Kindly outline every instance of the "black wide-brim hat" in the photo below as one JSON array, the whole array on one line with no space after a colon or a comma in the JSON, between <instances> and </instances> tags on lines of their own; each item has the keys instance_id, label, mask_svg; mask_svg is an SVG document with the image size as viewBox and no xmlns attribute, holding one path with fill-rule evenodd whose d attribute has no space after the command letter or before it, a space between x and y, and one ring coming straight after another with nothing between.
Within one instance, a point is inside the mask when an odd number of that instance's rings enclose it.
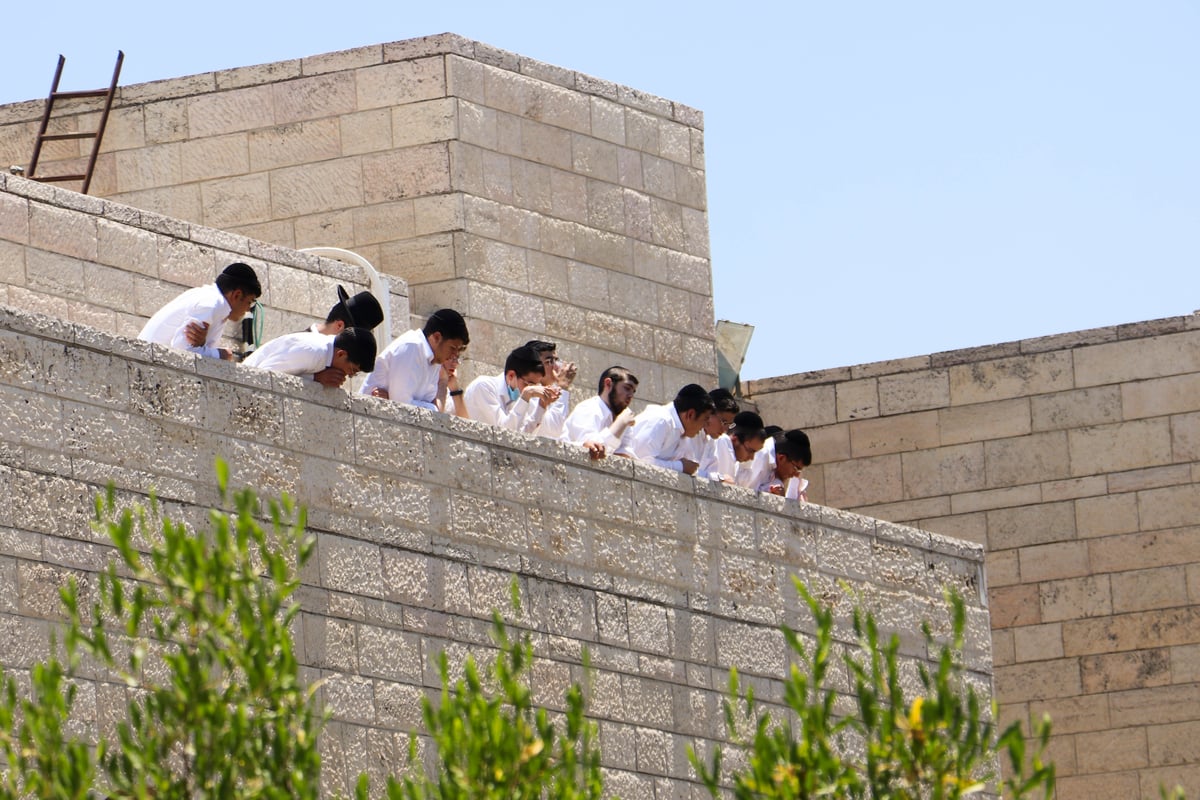
<instances>
[{"instance_id":1,"label":"black wide-brim hat","mask_svg":"<svg viewBox=\"0 0 1200 800\"><path fill-rule=\"evenodd\" d=\"M368 291L359 292L351 298L342 286L338 285L337 290L339 301L349 319L348 327L357 327L372 330L384 321L383 310L378 300Z\"/></svg>"}]
</instances>

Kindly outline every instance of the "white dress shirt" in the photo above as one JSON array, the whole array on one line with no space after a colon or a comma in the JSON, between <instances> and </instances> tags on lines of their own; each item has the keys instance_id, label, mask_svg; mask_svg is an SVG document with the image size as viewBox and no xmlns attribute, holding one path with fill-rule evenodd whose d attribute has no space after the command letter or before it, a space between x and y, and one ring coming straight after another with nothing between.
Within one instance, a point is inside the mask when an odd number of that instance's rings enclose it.
<instances>
[{"instance_id":1,"label":"white dress shirt","mask_svg":"<svg viewBox=\"0 0 1200 800\"><path fill-rule=\"evenodd\" d=\"M763 486L768 486L773 478L776 465L775 460L775 437L767 436L764 445L755 455L751 462L739 463L734 477L737 485L759 491L763 490Z\"/></svg>"},{"instance_id":2,"label":"white dress shirt","mask_svg":"<svg viewBox=\"0 0 1200 800\"><path fill-rule=\"evenodd\" d=\"M690 449L691 455L687 456L690 460L696 461L698 465L703 465L706 459L710 459L715 457L715 449L712 438L703 429L690 440ZM704 475L698 467L696 475Z\"/></svg>"},{"instance_id":3,"label":"white dress shirt","mask_svg":"<svg viewBox=\"0 0 1200 800\"><path fill-rule=\"evenodd\" d=\"M565 428L565 423L569 413L570 390L563 389L556 400L546 409L540 421L533 432L537 435L555 439L561 439Z\"/></svg>"},{"instance_id":4,"label":"white dress shirt","mask_svg":"<svg viewBox=\"0 0 1200 800\"><path fill-rule=\"evenodd\" d=\"M581 402L569 415L564 424L560 440L576 444L599 443L610 453L615 453L620 447L621 439L613 435L609 429L614 421L614 415L605 401L599 396L595 396Z\"/></svg>"},{"instance_id":5,"label":"white dress shirt","mask_svg":"<svg viewBox=\"0 0 1200 800\"><path fill-rule=\"evenodd\" d=\"M377 357L374 368L360 389L361 394L370 395L373 388L381 388L387 391L392 401L439 411L435 404L442 365L433 363L434 353L421 329L413 329L396 338Z\"/></svg>"},{"instance_id":6,"label":"white dress shirt","mask_svg":"<svg viewBox=\"0 0 1200 800\"><path fill-rule=\"evenodd\" d=\"M738 464L732 440L727 433L715 439L709 438L697 473L715 481L720 481L726 478L734 479Z\"/></svg>"},{"instance_id":7,"label":"white dress shirt","mask_svg":"<svg viewBox=\"0 0 1200 800\"><path fill-rule=\"evenodd\" d=\"M597 395L581 402L566 418L560 438L564 441L580 444L590 441L597 442L602 441L606 429L612 424L614 417L611 410L601 397Z\"/></svg>"},{"instance_id":8,"label":"white dress shirt","mask_svg":"<svg viewBox=\"0 0 1200 800\"><path fill-rule=\"evenodd\" d=\"M218 359L221 357L218 345L224 329L224 324L232 312L232 308L215 284L211 283L185 291L155 313L147 322L139 334L137 339ZM189 321L208 326L205 344L201 346L194 346L188 343L185 331Z\"/></svg>"},{"instance_id":9,"label":"white dress shirt","mask_svg":"<svg viewBox=\"0 0 1200 800\"><path fill-rule=\"evenodd\" d=\"M307 331L284 335L269 341L254 351L243 363L250 366L277 371L300 376L310 376L331 366L334 350L334 336Z\"/></svg>"},{"instance_id":10,"label":"white dress shirt","mask_svg":"<svg viewBox=\"0 0 1200 800\"><path fill-rule=\"evenodd\" d=\"M464 393L464 398L469 418L503 428L528 433L532 433L546 410L536 400L532 403L519 396L516 400L510 400L505 374L495 376L481 376L471 381Z\"/></svg>"},{"instance_id":11,"label":"white dress shirt","mask_svg":"<svg viewBox=\"0 0 1200 800\"><path fill-rule=\"evenodd\" d=\"M636 424L626 429L617 452L668 469L682 471L681 459L692 459L694 453L692 439L684 436L684 428L673 403L648 407L637 416Z\"/></svg>"}]
</instances>

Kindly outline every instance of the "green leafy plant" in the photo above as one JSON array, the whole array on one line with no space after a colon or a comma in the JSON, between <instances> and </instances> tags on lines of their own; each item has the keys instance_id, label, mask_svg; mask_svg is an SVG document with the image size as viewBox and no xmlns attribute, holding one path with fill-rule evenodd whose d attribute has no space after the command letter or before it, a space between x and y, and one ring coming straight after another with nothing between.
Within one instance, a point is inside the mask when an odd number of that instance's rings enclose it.
<instances>
[{"instance_id":1,"label":"green leafy plant","mask_svg":"<svg viewBox=\"0 0 1200 800\"><path fill-rule=\"evenodd\" d=\"M53 656L46 662L34 665L31 674L30 697L19 698L15 681L9 678L4 681L3 698L0 702L0 749L7 766L0 792L0 798L26 797L75 799L87 797L92 788L95 776L95 767L87 745L68 736L64 730L78 688L67 679L62 662ZM57 650L52 642L51 650L54 654Z\"/></svg>"},{"instance_id":2,"label":"green leafy plant","mask_svg":"<svg viewBox=\"0 0 1200 800\"><path fill-rule=\"evenodd\" d=\"M952 620L951 643L938 646L927 624L922 628L931 652L938 652L936 667L919 666L920 695L906 697L900 673L897 636L882 643L873 615L856 606L853 617L858 650L847 650L842 658L853 688L853 710L840 706L838 693L829 685L834 646L832 611L823 607L798 580L796 586L815 621L814 645L807 648L795 631L784 626L783 632L789 647L799 658L785 679L784 696L789 718L775 719L756 704L752 690L742 691L736 670L730 673L730 698L725 705L727 725L747 752L746 767L729 776L734 798L871 798L875 800L951 800L983 791L989 782L997 782L1008 798L1054 794L1054 767L1042 761L1051 730L1047 719L1038 726L1033 753L1028 753L1019 723L998 730L995 705L986 706L967 679L961 656L966 613L960 596L948 594ZM714 797L721 793L721 751L718 747L708 765L690 752L691 762ZM997 753L1008 757L1008 777L997 775ZM735 734L749 726L749 734Z\"/></svg>"},{"instance_id":3,"label":"green leafy plant","mask_svg":"<svg viewBox=\"0 0 1200 800\"><path fill-rule=\"evenodd\" d=\"M424 724L432 745L435 767L428 773L418 762L416 736L411 740L410 759L415 774L401 779L388 779L388 800L515 800L549 798L560 800L599 800L603 788L595 724L586 719L584 693L577 682L567 689L561 728L551 721L547 709L534 706L529 683L534 651L528 635L513 641L498 611L493 613L493 636L499 651L481 672L472 655L465 660L462 678L452 680L445 652L438 656L442 690L439 703L423 700ZM356 791L358 800L366 800L369 788L363 775ZM519 599L514 581L513 604L519 610Z\"/></svg>"},{"instance_id":4,"label":"green leafy plant","mask_svg":"<svg viewBox=\"0 0 1200 800\"><path fill-rule=\"evenodd\" d=\"M256 495L248 488L232 495L234 511L211 511L209 532L197 535L161 516L153 496L149 508L119 509L111 486L105 497L97 498L95 527L109 537L118 555L97 577L96 598L89 608L81 608L80 590L74 582L61 593L67 615L64 640L68 667L55 655L32 671L32 696L20 702L14 680L7 679L0 715L0 742L7 765L6 796L83 797L95 785L111 798L316 798L320 764L316 740L324 722L311 701L312 688L301 685L290 627L299 609L292 597L299 585L298 570L311 556L313 541L304 535L305 515L287 500L269 505L271 531L258 524ZM87 745L63 736L63 723L71 711L76 689L64 677L86 657L100 679L121 684L130 698L127 718L117 724L115 741L99 738L93 760ZM223 504L229 499L227 466L218 461L218 483ZM134 542L152 542L145 553Z\"/></svg>"}]
</instances>

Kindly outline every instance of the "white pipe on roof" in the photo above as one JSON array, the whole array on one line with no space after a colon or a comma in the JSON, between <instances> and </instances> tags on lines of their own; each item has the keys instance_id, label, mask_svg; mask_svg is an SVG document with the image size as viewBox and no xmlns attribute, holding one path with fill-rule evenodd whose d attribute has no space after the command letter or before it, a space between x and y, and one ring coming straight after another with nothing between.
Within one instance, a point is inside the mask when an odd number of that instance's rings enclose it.
<instances>
[{"instance_id":1,"label":"white pipe on roof","mask_svg":"<svg viewBox=\"0 0 1200 800\"><path fill-rule=\"evenodd\" d=\"M310 253L318 256L330 258L361 267L367 274L372 292L380 302L384 315L382 337L375 337L384 346L391 341L391 315L390 288L387 282L368 260L356 253L340 248L328 247L301 248L300 252Z\"/></svg>"}]
</instances>

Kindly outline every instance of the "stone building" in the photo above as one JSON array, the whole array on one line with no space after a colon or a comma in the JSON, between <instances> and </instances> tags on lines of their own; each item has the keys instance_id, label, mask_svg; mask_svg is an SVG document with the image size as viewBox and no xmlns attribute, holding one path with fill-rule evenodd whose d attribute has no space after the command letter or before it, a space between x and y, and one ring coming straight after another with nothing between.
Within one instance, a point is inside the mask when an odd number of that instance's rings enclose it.
<instances>
[{"instance_id":1,"label":"stone building","mask_svg":"<svg viewBox=\"0 0 1200 800\"><path fill-rule=\"evenodd\" d=\"M1052 716L1060 798L1157 797L1159 783L1184 785L1193 796L1200 786L1200 317L1192 315L752 382L744 388L768 418L791 420L809 429L818 458L810 494L818 502L984 544L995 663L995 692L1004 717L1024 720Z\"/></svg>"},{"instance_id":2,"label":"stone building","mask_svg":"<svg viewBox=\"0 0 1200 800\"><path fill-rule=\"evenodd\" d=\"M168 512L198 525L216 497L211 461L226 458L234 481L305 503L319 554L304 578L297 652L334 718L324 739L327 792L347 795L359 771L380 779L402 767L409 732L420 724L420 700L438 687L434 655L487 654L491 609L506 607L510 577L516 575L527 602L514 624L535 638L535 700L553 707L589 662L608 789L626 798L701 797L686 748L706 754L726 736L719 706L733 665L766 703L779 704L789 655L778 625L811 628L790 582L798 575L841 612L841 638L849 641L847 585L877 611L884 627L900 633L907 672L927 657L918 620L947 631L941 588L955 586L968 600L969 667L980 686L991 685L991 655L980 546L816 505L801 507L618 459L592 464L581 450L247 368L153 347L131 338L164 301L237 259L252 264L264 282L266 336L299 329L326 313L338 282L355 291L371 284L367 269L294 249L330 245L363 255L389 279L387 303L398 330L444 304L462 308L472 329L470 372L492 371L511 347L532 336L554 339L588 378L617 362L637 372L643 400L665 400L685 382L713 383L716 370L706 225L701 115L678 104L450 35L120 89L90 195L0 174L0 475L14 502L0 512L0 664L19 673L44 653L57 615L56 589L72 577L87 586L110 552L88 525L92 496L110 482L131 502L153 487ZM107 730L125 705L127 689L100 676L80 682L80 722ZM0 108L0 156L21 164L32 141L40 102ZM81 156L67 140L43 153L49 169L72 170ZM54 124L89 129L95 110Z\"/></svg>"},{"instance_id":3,"label":"stone building","mask_svg":"<svg viewBox=\"0 0 1200 800\"><path fill-rule=\"evenodd\" d=\"M587 379L620 362L640 376L639 398L662 402L686 381L713 385L716 373L701 113L679 104L449 34L121 88L89 196L17 178L0 179L1 470L12 495L30 500L0 511L0 585L0 656L8 667L27 667L44 646L56 584L96 570L107 552L86 527L89 496L110 480L134 498L151 486L185 517L214 501L211 458L230 458L235 479L301 499L319 539L319 563L306 575L301 650L332 711L330 791L347 791L353 773L395 769L422 695L435 685L430 655L485 647L486 622L515 572L531 600L521 625L535 633L544 702L581 674L584 646L597 669L595 703L611 788L625 797L699 796L684 747L706 750L724 734L718 708L728 668L736 664L773 703L787 657L776 624L805 625L788 578L796 573L844 608L838 581L848 581L902 637L906 659L924 659L917 620L938 611L943 583L969 593L972 670L994 686L1006 716L1054 715L1062 797L1155 796L1158 780L1199 785L1194 744L1199 724L1195 534L1197 330L1192 317L752 383L743 388L770 419L810 428L818 459L806 508L625 463L592 464L572 449L146 346L129 338L164 300L236 258L264 275L267 336L299 328L328 309L334 283L367 287L364 270L296 250L330 246L358 252L389 279L394 333L444 304L463 310L473 331L468 376L497 370L510 347L534 336L554 339ZM0 160L26 162L42 101L0 107ZM124 690L97 680L82 692L96 724L109 724ZM43 164L66 173L78 167L78 143L49 144ZM95 109L55 121L61 130L89 129Z\"/></svg>"}]
</instances>

